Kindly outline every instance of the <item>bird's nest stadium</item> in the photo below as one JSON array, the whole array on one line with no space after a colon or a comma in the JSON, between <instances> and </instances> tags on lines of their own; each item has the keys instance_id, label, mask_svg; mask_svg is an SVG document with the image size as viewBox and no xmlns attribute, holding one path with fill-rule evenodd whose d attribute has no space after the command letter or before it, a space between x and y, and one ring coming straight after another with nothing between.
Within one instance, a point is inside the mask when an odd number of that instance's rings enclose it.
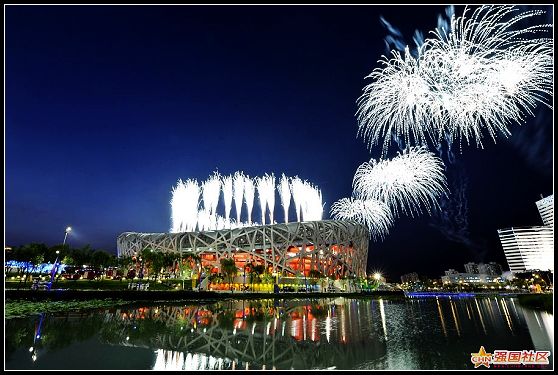
<instances>
[{"instance_id":1,"label":"bird's nest stadium","mask_svg":"<svg viewBox=\"0 0 558 375\"><path fill-rule=\"evenodd\" d=\"M191 254L199 256L203 267L211 267L213 272L220 272L220 259L225 258L233 258L237 267L242 270L247 264L262 264L270 272L288 276L309 275L310 271L317 271L324 275L334 278L350 276L365 276L369 239L369 233L367 227L352 221L323 220L319 221L296 222L199 232L167 233L144 233L124 232L117 239L118 256L134 256L146 249L163 252L180 253L184 256Z\"/></svg>"}]
</instances>

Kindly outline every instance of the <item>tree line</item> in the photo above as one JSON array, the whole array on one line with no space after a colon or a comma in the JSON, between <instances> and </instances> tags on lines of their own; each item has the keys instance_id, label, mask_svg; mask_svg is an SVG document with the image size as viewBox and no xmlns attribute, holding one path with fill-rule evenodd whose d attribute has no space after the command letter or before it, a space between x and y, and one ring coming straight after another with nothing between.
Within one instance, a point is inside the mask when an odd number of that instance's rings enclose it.
<instances>
[{"instance_id":1,"label":"tree line","mask_svg":"<svg viewBox=\"0 0 558 375\"><path fill-rule=\"evenodd\" d=\"M67 265L78 266L87 265L96 268L114 266L118 266L120 261L115 255L103 250L92 249L90 245L86 245L80 248L71 248L67 245L61 245L48 246L42 243L31 243L20 246L14 247L10 250L5 250L5 261L13 260L23 262L28 262L35 267L43 263L49 263L53 264L57 259Z\"/></svg>"}]
</instances>

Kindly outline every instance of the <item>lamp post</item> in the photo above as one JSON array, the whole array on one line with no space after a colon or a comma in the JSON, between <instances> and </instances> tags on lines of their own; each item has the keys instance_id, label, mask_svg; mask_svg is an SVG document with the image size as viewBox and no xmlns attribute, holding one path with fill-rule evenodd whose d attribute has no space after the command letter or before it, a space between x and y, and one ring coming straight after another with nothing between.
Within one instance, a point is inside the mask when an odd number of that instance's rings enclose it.
<instances>
[{"instance_id":1,"label":"lamp post","mask_svg":"<svg viewBox=\"0 0 558 375\"><path fill-rule=\"evenodd\" d=\"M50 281L48 285L48 289L50 290L57 270L59 255L60 251L58 249L56 252L57 256L55 261L54 264L53 268L51 272L51 277ZM65 243L68 235L71 231L73 229L69 226L68 226L65 231L65 233L63 243L63 248L65 247Z\"/></svg>"}]
</instances>

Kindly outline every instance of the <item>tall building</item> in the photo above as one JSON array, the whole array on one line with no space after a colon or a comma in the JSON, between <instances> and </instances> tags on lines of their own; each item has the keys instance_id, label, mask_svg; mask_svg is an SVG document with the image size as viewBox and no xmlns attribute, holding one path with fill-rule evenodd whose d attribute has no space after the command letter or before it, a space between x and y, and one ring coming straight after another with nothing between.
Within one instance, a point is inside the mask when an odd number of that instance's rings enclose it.
<instances>
[{"instance_id":1,"label":"tall building","mask_svg":"<svg viewBox=\"0 0 558 375\"><path fill-rule=\"evenodd\" d=\"M554 252L553 223L553 194L536 202L540 214L544 224L543 226L521 227L515 227L497 230L500 238L510 270L513 272L521 272L529 270L549 270L553 272Z\"/></svg>"},{"instance_id":2,"label":"tall building","mask_svg":"<svg viewBox=\"0 0 558 375\"><path fill-rule=\"evenodd\" d=\"M503 272L501 265L494 262L486 263L488 264L480 263L469 262L464 265L465 272L471 274L484 274L494 276L500 276Z\"/></svg>"},{"instance_id":3,"label":"tall building","mask_svg":"<svg viewBox=\"0 0 558 375\"><path fill-rule=\"evenodd\" d=\"M482 264L482 263L478 265L479 273L481 274L485 274L489 275L496 276L502 275L503 271L503 270L501 265L495 262L490 262L486 264Z\"/></svg>"},{"instance_id":4,"label":"tall building","mask_svg":"<svg viewBox=\"0 0 558 375\"><path fill-rule=\"evenodd\" d=\"M536 204L543 222L543 226L549 226L553 228L553 195L543 198L535 203Z\"/></svg>"},{"instance_id":5,"label":"tall building","mask_svg":"<svg viewBox=\"0 0 558 375\"><path fill-rule=\"evenodd\" d=\"M479 273L479 265L475 263L471 262L468 263L464 265L465 271L466 273L477 274Z\"/></svg>"},{"instance_id":6,"label":"tall building","mask_svg":"<svg viewBox=\"0 0 558 375\"><path fill-rule=\"evenodd\" d=\"M417 273L416 272L412 272L401 276L401 282L404 283L412 283L417 282L419 281L419 277Z\"/></svg>"}]
</instances>

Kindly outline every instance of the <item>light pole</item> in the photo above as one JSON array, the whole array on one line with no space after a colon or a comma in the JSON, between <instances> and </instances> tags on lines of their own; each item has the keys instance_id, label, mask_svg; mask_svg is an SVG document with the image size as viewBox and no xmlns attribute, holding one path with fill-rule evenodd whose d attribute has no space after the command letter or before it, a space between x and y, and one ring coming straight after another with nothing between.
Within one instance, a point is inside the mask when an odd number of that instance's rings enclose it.
<instances>
[{"instance_id":1,"label":"light pole","mask_svg":"<svg viewBox=\"0 0 558 375\"><path fill-rule=\"evenodd\" d=\"M57 256L51 273L51 277L50 281L48 285L48 289L50 290L53 282L53 280L57 270L59 255L60 251L58 249L56 252ZM63 242L63 248L65 247L65 243L68 235L71 231L71 228L72 227L68 226L65 231L65 234Z\"/></svg>"}]
</instances>

